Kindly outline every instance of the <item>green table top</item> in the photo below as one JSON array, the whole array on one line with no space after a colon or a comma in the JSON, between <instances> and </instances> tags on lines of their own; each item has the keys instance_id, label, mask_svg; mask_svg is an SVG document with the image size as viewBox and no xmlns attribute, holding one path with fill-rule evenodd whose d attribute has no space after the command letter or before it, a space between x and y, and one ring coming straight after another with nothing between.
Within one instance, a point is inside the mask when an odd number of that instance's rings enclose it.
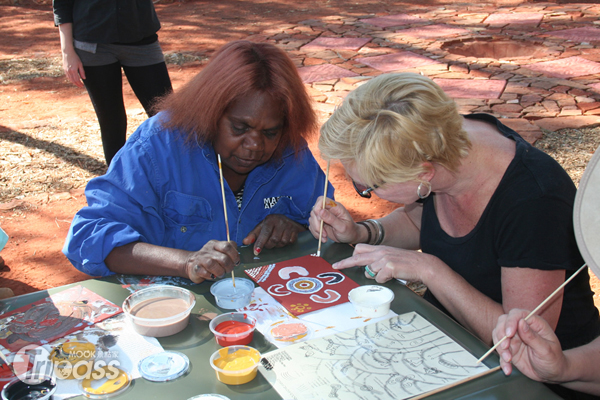
<instances>
[{"instance_id":1,"label":"green table top","mask_svg":"<svg viewBox=\"0 0 600 400\"><path fill-rule=\"evenodd\" d=\"M137 378L126 391L114 399L166 398L184 400L199 394L216 393L235 399L280 399L279 395L259 373L253 381L240 386L229 386L219 382L208 360L211 354L220 348L208 327L208 322L194 318L199 312L209 310L218 313L229 311L218 308L210 291L211 281L185 287L196 294L197 302L188 326L179 334L158 339L164 349L183 352L190 358L191 367L188 374L171 382L157 383ZM543 384L531 380L515 370L511 376L505 376L501 370L432 395L428 399L550 399L560 399ZM415 311L432 323L478 358L488 350L487 346L454 321L394 279L384 285L395 291L395 298L390 308L398 314ZM66 286L15 297L0 302L0 312L5 312L33 302L73 285L80 284L120 306L130 292L113 276L106 278L89 280ZM290 259L317 252L317 241L307 232L300 236L295 244L279 249L264 250L256 260L250 247L241 248L242 266L236 270L236 274L241 276L241 270ZM321 247L321 256L331 263L352 255L352 246L328 242ZM250 345L263 353L277 349L257 331ZM360 285L374 282L365 278L363 268L353 268L342 271ZM498 356L494 354L485 359L485 364L491 368L499 365Z\"/></svg>"}]
</instances>

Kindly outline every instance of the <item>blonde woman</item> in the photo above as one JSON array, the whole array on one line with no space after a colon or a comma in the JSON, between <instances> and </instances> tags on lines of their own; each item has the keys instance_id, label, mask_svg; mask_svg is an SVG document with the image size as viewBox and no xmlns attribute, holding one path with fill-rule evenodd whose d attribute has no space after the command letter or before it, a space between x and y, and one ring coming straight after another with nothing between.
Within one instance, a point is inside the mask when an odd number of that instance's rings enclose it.
<instances>
[{"instance_id":1,"label":"blonde woman","mask_svg":"<svg viewBox=\"0 0 600 400\"><path fill-rule=\"evenodd\" d=\"M499 316L514 308L534 309L583 263L575 242L572 224L572 209L576 188L569 177L556 161L527 142L492 116L483 114L460 116L454 102L430 79L415 73L383 74L352 91L322 128L319 146L323 158L340 160L360 196L368 198L373 195L403 205L383 219L354 222L342 204L332 203L322 210L318 199L311 214L310 229L317 238L321 219L325 222L323 239L356 244L354 255L333 265L339 269L365 265L365 275L381 283L396 278L423 282L428 288L425 298L447 313L489 345ZM593 340L600 332L600 321L586 271L567 285L565 291L543 309L541 314L556 331L564 349L578 346Z\"/></svg>"}]
</instances>

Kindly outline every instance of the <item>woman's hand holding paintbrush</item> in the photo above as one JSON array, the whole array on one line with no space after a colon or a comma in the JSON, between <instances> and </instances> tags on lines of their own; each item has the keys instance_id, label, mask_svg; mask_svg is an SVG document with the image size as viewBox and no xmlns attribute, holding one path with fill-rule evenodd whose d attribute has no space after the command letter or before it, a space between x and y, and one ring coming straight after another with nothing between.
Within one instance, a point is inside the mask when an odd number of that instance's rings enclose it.
<instances>
[{"instance_id":1,"label":"woman's hand holding paintbrush","mask_svg":"<svg viewBox=\"0 0 600 400\"><path fill-rule=\"evenodd\" d=\"M325 202L325 207L322 208L323 197L319 197L316 202L311 212L309 220L309 229L315 238L319 239L321 221L323 221L323 228L321 241L325 242L329 239L335 242L352 244L366 241L366 234L360 229L366 229L360 225L356 224L349 213L343 205L331 199L327 198ZM362 237L362 233L364 233L364 240Z\"/></svg>"},{"instance_id":2,"label":"woman's hand holding paintbrush","mask_svg":"<svg viewBox=\"0 0 600 400\"><path fill-rule=\"evenodd\" d=\"M240 257L235 242L231 242L211 240L199 250L190 254L185 264L187 271L180 276L185 276L194 282L201 282L205 279L214 279L225 276L228 273L236 266L240 264Z\"/></svg>"}]
</instances>

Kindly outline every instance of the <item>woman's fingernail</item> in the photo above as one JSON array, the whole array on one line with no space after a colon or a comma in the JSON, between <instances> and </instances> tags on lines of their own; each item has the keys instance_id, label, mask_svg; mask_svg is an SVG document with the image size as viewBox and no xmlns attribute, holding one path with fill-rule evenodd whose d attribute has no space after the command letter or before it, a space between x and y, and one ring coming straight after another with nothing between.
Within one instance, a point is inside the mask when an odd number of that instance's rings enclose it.
<instances>
[{"instance_id":1,"label":"woman's fingernail","mask_svg":"<svg viewBox=\"0 0 600 400\"><path fill-rule=\"evenodd\" d=\"M337 269L337 267L338 263L335 263L331 266L335 269Z\"/></svg>"},{"instance_id":2,"label":"woman's fingernail","mask_svg":"<svg viewBox=\"0 0 600 400\"><path fill-rule=\"evenodd\" d=\"M254 250L255 255L259 255L262 250L260 247L256 247L255 252Z\"/></svg>"}]
</instances>

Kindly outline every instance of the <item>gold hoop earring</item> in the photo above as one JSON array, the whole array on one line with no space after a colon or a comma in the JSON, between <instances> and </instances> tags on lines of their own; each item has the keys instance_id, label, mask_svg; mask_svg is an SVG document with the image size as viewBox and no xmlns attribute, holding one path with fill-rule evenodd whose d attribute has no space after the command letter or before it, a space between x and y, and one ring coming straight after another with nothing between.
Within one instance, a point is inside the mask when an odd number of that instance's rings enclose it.
<instances>
[{"instance_id":1,"label":"gold hoop earring","mask_svg":"<svg viewBox=\"0 0 600 400\"><path fill-rule=\"evenodd\" d=\"M432 192L432 188L430 182L426 181L420 183L417 189L417 194L420 200L421 199L422 200L427 198L431 193ZM426 188L426 193L424 194L422 194L422 189L424 185Z\"/></svg>"}]
</instances>

